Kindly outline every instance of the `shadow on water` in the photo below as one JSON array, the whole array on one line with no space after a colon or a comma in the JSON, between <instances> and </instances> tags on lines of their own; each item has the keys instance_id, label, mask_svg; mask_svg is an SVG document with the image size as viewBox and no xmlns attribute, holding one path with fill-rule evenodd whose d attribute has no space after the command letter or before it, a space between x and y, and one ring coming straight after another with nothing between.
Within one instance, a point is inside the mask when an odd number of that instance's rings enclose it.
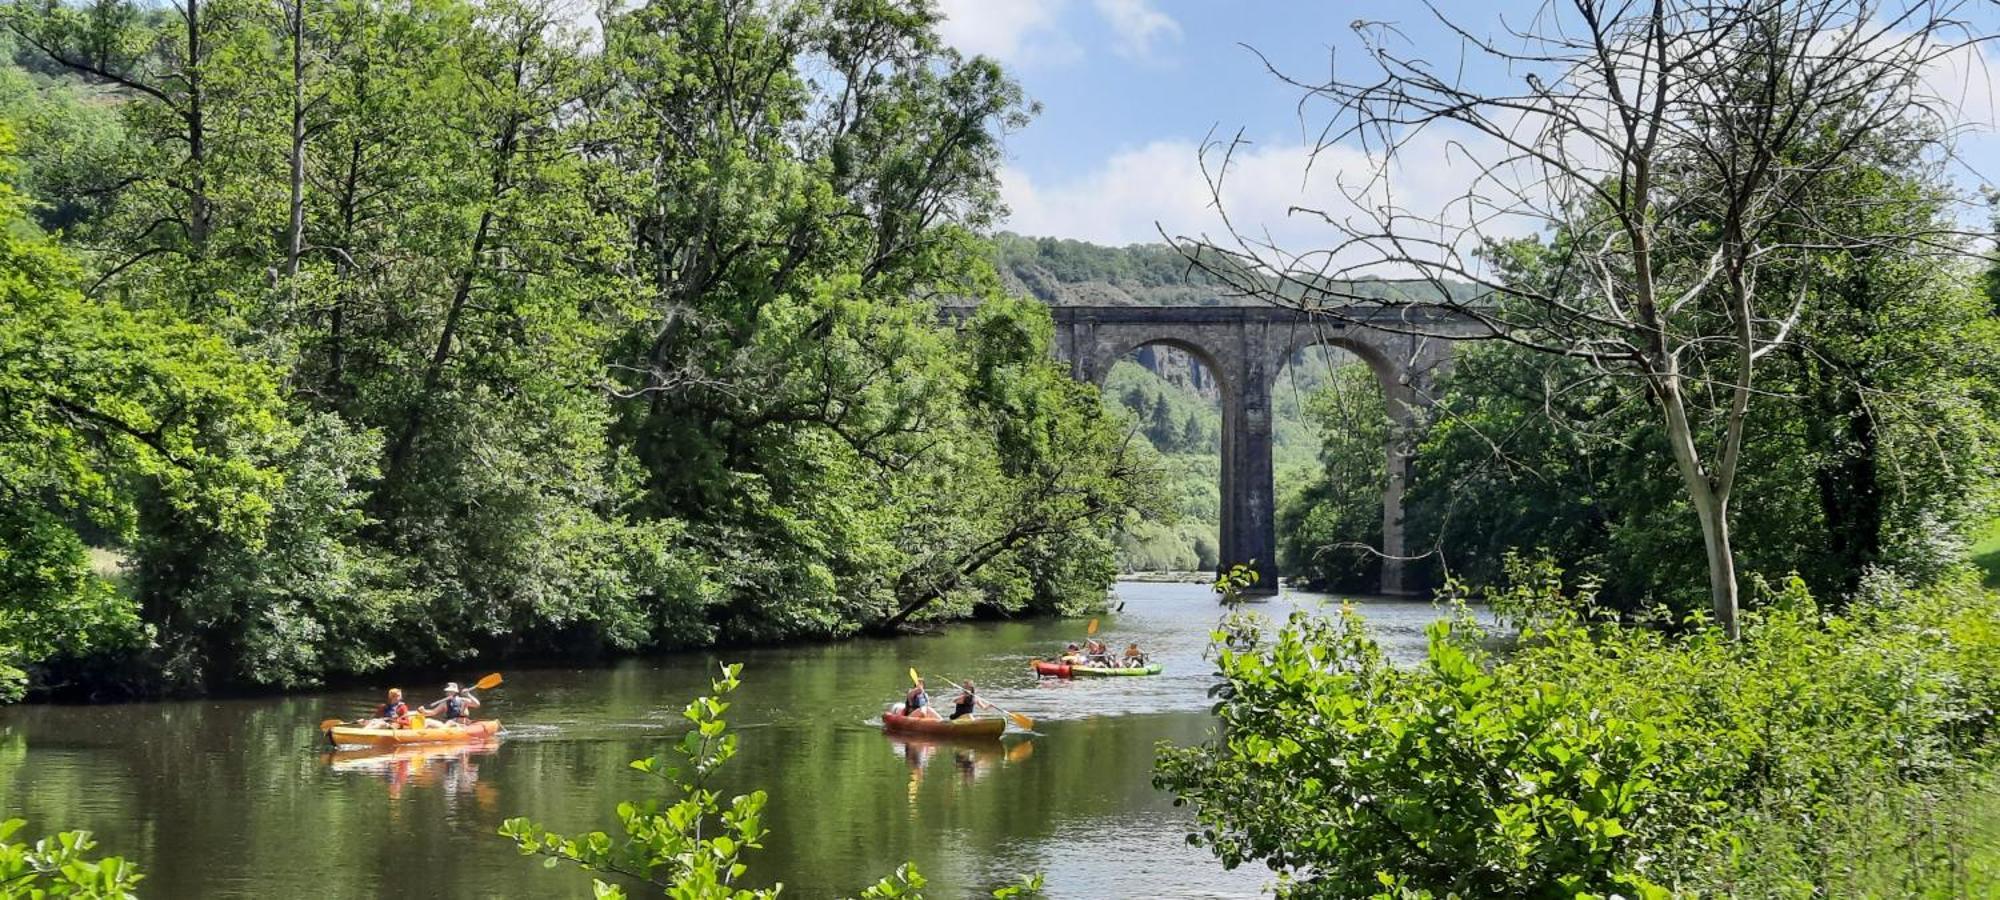
<instances>
[{"instance_id":1,"label":"shadow on water","mask_svg":"<svg viewBox=\"0 0 2000 900\"><path fill-rule=\"evenodd\" d=\"M909 638L730 652L746 668L729 717L742 736L739 754L717 776L723 791L768 790L766 847L748 856L754 883L784 882L787 897L849 896L906 860L916 860L940 897L968 896L1027 872L1045 872L1052 897L1166 895L1170 897L1254 897L1270 879L1261 869L1229 872L1183 840L1191 819L1151 785L1151 764L1159 741L1196 742L1209 735L1207 640L1220 611L1203 585L1127 583L1118 588L1125 610L1102 618L1102 636L1116 644L1138 641L1166 671L1154 677L1066 681L1036 678L1027 662L1082 636L1083 620L974 623ZM30 706L0 710L0 817L24 816L34 828L89 828L107 851L144 865L147 897L491 897L587 895L589 876L570 869L545 870L494 834L505 818L528 814L557 831L615 828L614 806L654 788L628 761L662 752L686 726L680 706L706 688L719 656L692 652L595 669L509 669L505 686L486 694L487 712L510 723L499 743L328 753L319 745L318 720L353 717L375 700L365 691L118 706ZM970 743L886 735L877 728L884 706L900 697L912 666L934 681L975 679L989 699L1036 720L1035 733ZM1427 603L1364 600L1360 606L1393 658L1420 658L1424 627L1440 614ZM1272 619L1326 599L1299 594L1259 606Z\"/></svg>"}]
</instances>

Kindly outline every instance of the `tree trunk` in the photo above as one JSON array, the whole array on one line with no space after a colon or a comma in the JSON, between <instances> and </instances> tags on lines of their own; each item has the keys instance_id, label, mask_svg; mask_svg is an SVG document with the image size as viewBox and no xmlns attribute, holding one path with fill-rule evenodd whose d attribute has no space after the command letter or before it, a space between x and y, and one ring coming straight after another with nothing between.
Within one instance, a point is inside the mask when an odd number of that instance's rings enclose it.
<instances>
[{"instance_id":1,"label":"tree trunk","mask_svg":"<svg viewBox=\"0 0 2000 900\"><path fill-rule=\"evenodd\" d=\"M201 68L203 64L199 0L187 0L184 18L187 42L184 75L187 91L187 106L184 116L189 148L189 212L188 233L192 254L197 261L205 258L206 243L210 232L210 217L205 178L206 155L202 73Z\"/></svg>"},{"instance_id":2,"label":"tree trunk","mask_svg":"<svg viewBox=\"0 0 2000 900\"><path fill-rule=\"evenodd\" d=\"M1728 639L1734 641L1740 637L1738 585L1735 572L1726 498L1717 498L1710 491L1705 498L1697 494L1695 503L1702 529L1710 583L1713 617Z\"/></svg>"},{"instance_id":3,"label":"tree trunk","mask_svg":"<svg viewBox=\"0 0 2000 900\"><path fill-rule=\"evenodd\" d=\"M286 255L284 273L289 298L293 307L289 312L295 315L298 300L297 275L303 250L306 117L304 94L305 63L303 49L305 38L305 0L294 0L289 9L288 29L291 43L291 126L289 156L289 177L290 197Z\"/></svg>"},{"instance_id":4,"label":"tree trunk","mask_svg":"<svg viewBox=\"0 0 2000 900\"><path fill-rule=\"evenodd\" d=\"M1670 369L1654 378L1654 391L1665 415L1668 439L1679 471L1702 528L1710 584L1712 611L1715 622L1732 642L1740 636L1738 592L1728 521L1728 494L1713 483L1701 459L1681 395L1678 374Z\"/></svg>"}]
</instances>

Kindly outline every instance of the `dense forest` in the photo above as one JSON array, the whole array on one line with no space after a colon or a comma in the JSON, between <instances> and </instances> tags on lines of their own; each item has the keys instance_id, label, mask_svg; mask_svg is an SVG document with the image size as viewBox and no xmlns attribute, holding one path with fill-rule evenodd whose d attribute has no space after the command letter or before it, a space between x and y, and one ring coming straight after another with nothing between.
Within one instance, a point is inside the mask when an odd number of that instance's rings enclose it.
<instances>
[{"instance_id":1,"label":"dense forest","mask_svg":"<svg viewBox=\"0 0 2000 900\"><path fill-rule=\"evenodd\" d=\"M1100 603L1113 569L1112 531L1131 510L1150 508L1152 481L1119 423L1049 358L1050 320L1040 304L1005 301L981 232L994 220L999 139L1034 111L998 66L942 47L929 6L844 2L752 10L690 0L660 0L616 11L596 34L537 1L98 3L8 5L0 117L7 125L0 334L0 698L34 687L115 693L241 684L286 685L486 654L583 653L847 634L921 618L1079 609ZM937 324L937 297L988 299L962 327Z\"/></svg>"}]
</instances>

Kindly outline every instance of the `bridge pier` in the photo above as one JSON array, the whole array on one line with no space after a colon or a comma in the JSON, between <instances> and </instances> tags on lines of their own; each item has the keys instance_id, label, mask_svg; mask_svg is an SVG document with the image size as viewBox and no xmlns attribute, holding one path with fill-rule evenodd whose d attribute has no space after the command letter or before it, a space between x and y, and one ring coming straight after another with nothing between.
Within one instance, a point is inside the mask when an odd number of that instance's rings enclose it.
<instances>
[{"instance_id":1,"label":"bridge pier","mask_svg":"<svg viewBox=\"0 0 2000 900\"><path fill-rule=\"evenodd\" d=\"M1221 499L1222 521L1219 537L1220 565L1225 568L1242 562L1257 572L1259 582L1245 593L1268 594L1277 593L1279 572L1276 559L1273 430L1269 382L1255 377L1245 378L1233 404L1225 401L1225 417Z\"/></svg>"}]
</instances>

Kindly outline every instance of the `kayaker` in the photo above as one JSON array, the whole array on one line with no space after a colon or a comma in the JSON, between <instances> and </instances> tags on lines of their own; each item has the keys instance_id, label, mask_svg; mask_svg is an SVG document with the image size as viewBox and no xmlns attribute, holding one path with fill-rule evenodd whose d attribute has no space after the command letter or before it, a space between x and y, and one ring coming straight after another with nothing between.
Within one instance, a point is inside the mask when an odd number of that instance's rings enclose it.
<instances>
[{"instance_id":1,"label":"kayaker","mask_svg":"<svg viewBox=\"0 0 2000 900\"><path fill-rule=\"evenodd\" d=\"M470 721L470 710L480 707L480 701L469 692L463 691L455 681L447 685L445 689L446 696L423 709L426 716L442 721L443 725L453 727L462 727Z\"/></svg>"},{"instance_id":2,"label":"kayaker","mask_svg":"<svg viewBox=\"0 0 2000 900\"><path fill-rule=\"evenodd\" d=\"M968 679L963 685L960 692L954 700L954 710L950 717L952 721L972 715L976 706L979 702L975 695L975 686L972 680Z\"/></svg>"},{"instance_id":3,"label":"kayaker","mask_svg":"<svg viewBox=\"0 0 2000 900\"><path fill-rule=\"evenodd\" d=\"M1125 667L1143 667L1147 664L1145 654L1141 651L1136 643L1130 643L1123 653Z\"/></svg>"},{"instance_id":4,"label":"kayaker","mask_svg":"<svg viewBox=\"0 0 2000 900\"><path fill-rule=\"evenodd\" d=\"M906 696L901 714L907 717L929 719L935 720L939 718L937 711L930 706L929 699L922 680L918 679Z\"/></svg>"},{"instance_id":5,"label":"kayaker","mask_svg":"<svg viewBox=\"0 0 2000 900\"><path fill-rule=\"evenodd\" d=\"M1084 665L1087 661L1078 644L1072 642L1067 645L1065 652L1059 660L1065 665Z\"/></svg>"},{"instance_id":6,"label":"kayaker","mask_svg":"<svg viewBox=\"0 0 2000 900\"><path fill-rule=\"evenodd\" d=\"M1110 660L1108 648L1103 642L1095 639L1088 639L1086 646L1086 654L1092 664L1109 666Z\"/></svg>"},{"instance_id":7,"label":"kayaker","mask_svg":"<svg viewBox=\"0 0 2000 900\"><path fill-rule=\"evenodd\" d=\"M390 688L387 693L385 703L378 709L376 718L363 725L369 728L407 728L409 724L409 709L403 698L403 692L398 688Z\"/></svg>"}]
</instances>

